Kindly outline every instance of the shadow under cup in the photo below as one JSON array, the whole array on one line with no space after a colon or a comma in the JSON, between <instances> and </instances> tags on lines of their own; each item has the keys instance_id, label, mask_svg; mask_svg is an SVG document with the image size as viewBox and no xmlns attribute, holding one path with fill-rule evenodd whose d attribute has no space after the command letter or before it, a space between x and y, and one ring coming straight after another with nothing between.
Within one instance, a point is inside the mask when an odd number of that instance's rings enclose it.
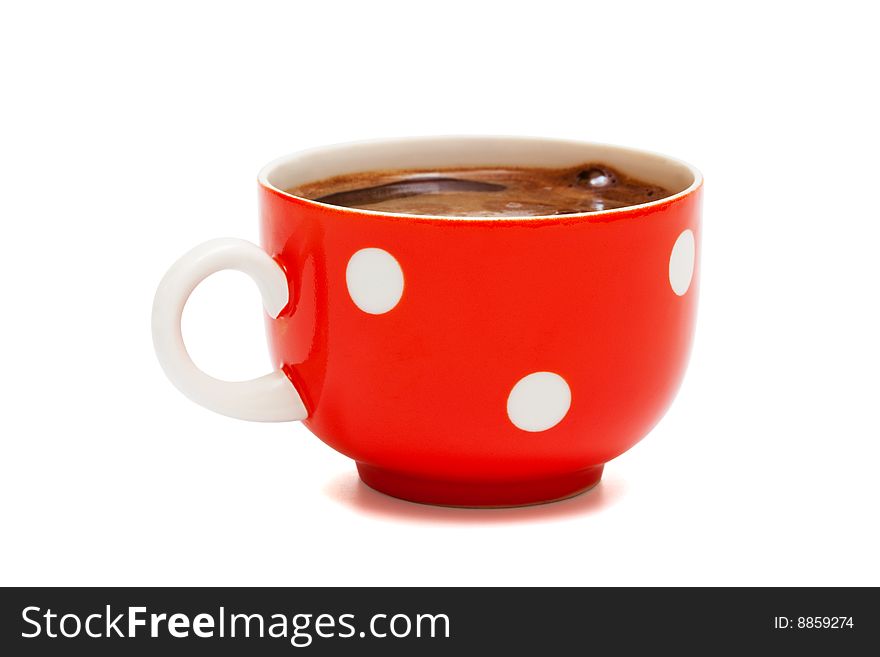
<instances>
[{"instance_id":1,"label":"shadow under cup","mask_svg":"<svg viewBox=\"0 0 880 657\"><path fill-rule=\"evenodd\" d=\"M658 155L599 144L537 139L465 137L365 142L306 151L270 164L260 174L262 247L284 268L290 291L290 303L267 325L272 357L296 388L307 410L306 426L327 444L356 461L362 480L377 490L413 501L459 506L502 506L531 504L569 497L598 483L605 463L638 442L664 414L683 378L694 329L697 299L701 176L690 165ZM597 161L675 193L652 203L596 213L522 218L453 218L401 215L332 206L288 195L282 190L341 174L386 169L420 169L482 166L567 167Z\"/></svg>"}]
</instances>

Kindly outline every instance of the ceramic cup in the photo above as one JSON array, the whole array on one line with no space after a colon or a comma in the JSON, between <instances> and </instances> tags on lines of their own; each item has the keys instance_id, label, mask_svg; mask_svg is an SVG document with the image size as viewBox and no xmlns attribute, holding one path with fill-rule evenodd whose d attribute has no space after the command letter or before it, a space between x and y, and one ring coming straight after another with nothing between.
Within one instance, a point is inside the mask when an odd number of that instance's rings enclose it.
<instances>
[{"instance_id":1,"label":"ceramic cup","mask_svg":"<svg viewBox=\"0 0 880 657\"><path fill-rule=\"evenodd\" d=\"M694 330L698 291L701 175L693 167L668 157L620 147L572 141L501 137L434 137L353 143L304 151L270 163L258 174L262 246L235 239L210 240L183 256L162 279L153 305L153 338L159 361L173 383L196 403L232 417L264 421L300 420L328 445L355 460L363 482L381 492L414 501L456 506L503 506L531 504L569 497L599 482L604 464L633 446L657 423L672 400L684 374ZM484 166L567 167L597 161L675 192L651 203L593 213L519 218L460 218L406 215L338 207L286 194L285 189L327 177L366 170ZM188 294L207 276L222 269L241 270L252 277L262 293L275 372L244 383L219 381L198 369L187 354L179 325Z\"/></svg>"}]
</instances>

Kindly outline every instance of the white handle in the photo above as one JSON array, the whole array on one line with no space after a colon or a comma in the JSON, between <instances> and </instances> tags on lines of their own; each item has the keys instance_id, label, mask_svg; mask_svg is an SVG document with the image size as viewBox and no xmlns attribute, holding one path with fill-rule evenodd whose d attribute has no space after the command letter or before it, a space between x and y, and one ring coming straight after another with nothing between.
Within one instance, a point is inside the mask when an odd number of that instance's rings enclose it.
<instances>
[{"instance_id":1,"label":"white handle","mask_svg":"<svg viewBox=\"0 0 880 657\"><path fill-rule=\"evenodd\" d=\"M207 408L230 417L259 421L286 421L306 419L308 415L301 398L286 375L280 370L249 381L233 382L222 381L208 375L197 367L186 350L181 331L181 318L185 304L195 287L209 275L225 269L234 269L248 274L258 285L266 312L274 319L288 303L289 293L286 275L279 265L259 247L247 241L236 239L216 239L199 245L184 255L171 267L162 280L155 295L152 313L152 330L154 346L161 366L174 385L190 399Z\"/></svg>"}]
</instances>

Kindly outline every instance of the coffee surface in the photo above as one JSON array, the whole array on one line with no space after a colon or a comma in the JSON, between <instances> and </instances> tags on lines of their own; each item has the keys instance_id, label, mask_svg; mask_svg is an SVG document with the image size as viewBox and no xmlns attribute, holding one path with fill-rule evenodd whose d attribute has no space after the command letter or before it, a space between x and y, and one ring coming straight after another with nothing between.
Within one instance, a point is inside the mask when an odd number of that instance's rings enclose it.
<instances>
[{"instance_id":1,"label":"coffee surface","mask_svg":"<svg viewBox=\"0 0 880 657\"><path fill-rule=\"evenodd\" d=\"M451 169L370 171L329 178L286 190L289 194L333 205L385 212L422 215L489 217L539 216L602 211L654 201L672 195L669 190L628 176L602 163L585 163L572 168L515 168L491 167Z\"/></svg>"}]
</instances>

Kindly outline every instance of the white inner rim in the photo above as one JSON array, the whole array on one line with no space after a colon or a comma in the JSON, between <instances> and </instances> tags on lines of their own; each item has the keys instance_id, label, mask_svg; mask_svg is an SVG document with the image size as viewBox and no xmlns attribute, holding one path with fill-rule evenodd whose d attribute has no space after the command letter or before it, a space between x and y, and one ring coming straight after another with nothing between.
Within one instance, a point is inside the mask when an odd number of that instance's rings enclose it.
<instances>
[{"instance_id":1,"label":"white inner rim","mask_svg":"<svg viewBox=\"0 0 880 657\"><path fill-rule=\"evenodd\" d=\"M459 167L570 167L587 162L601 162L632 176L674 191L673 196L635 206L581 214L588 217L601 216L664 203L687 194L699 186L702 180L701 174L693 167L678 160L650 152L597 143L527 137L479 136L452 136L448 137L421 137L387 140L376 140L339 144L302 151L279 159L265 166L259 174L259 183L286 195L288 189L335 176L375 170L450 168ZM361 214L387 215L456 220L486 220L486 217L448 217L428 215L412 215L341 207L302 199L315 205ZM521 217L528 219L572 217L578 214L538 217ZM516 218L504 217L492 221Z\"/></svg>"}]
</instances>

